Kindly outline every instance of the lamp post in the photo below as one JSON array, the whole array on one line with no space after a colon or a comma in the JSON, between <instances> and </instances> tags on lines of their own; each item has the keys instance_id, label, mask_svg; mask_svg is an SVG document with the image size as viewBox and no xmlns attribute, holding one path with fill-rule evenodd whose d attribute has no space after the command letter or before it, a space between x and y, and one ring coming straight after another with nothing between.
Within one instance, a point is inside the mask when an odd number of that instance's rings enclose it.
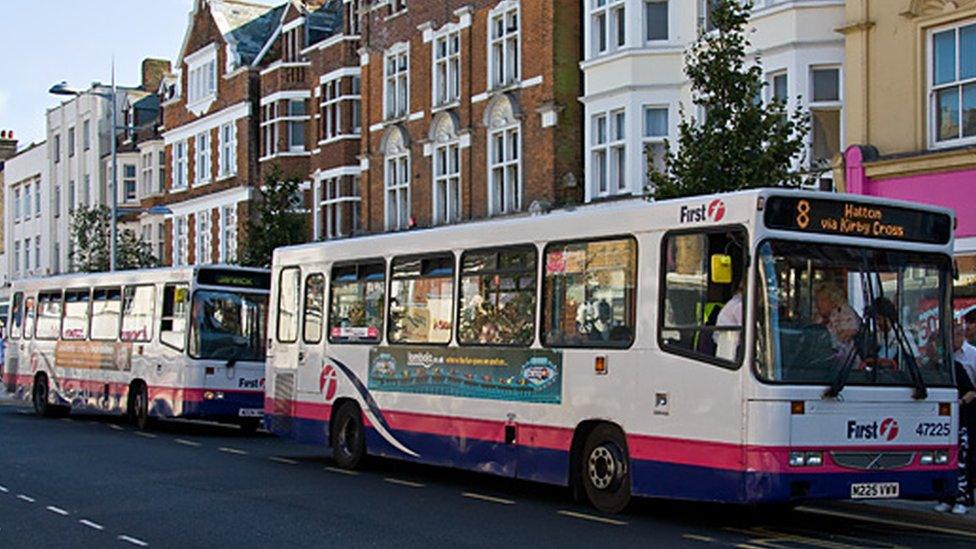
<instances>
[{"instance_id":1,"label":"lamp post","mask_svg":"<svg viewBox=\"0 0 976 549\"><path fill-rule=\"evenodd\" d=\"M113 63L111 93L107 93L90 90L86 91L73 89L64 81L51 87L49 93L56 95L64 95L78 97L86 94L106 99L111 102L111 125L112 129L110 137L111 145L111 159L112 173L110 185L111 192L110 249L110 271L115 271L117 264L117 223L118 207L117 184L117 144L116 133L119 129L117 119L117 92Z\"/></svg>"}]
</instances>

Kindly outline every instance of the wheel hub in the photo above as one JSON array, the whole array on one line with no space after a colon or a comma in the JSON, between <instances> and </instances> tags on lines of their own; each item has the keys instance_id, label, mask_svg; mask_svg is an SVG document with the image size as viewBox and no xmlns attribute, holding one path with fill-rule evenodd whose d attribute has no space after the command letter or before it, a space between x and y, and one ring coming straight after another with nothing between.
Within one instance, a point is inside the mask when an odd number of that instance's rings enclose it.
<instances>
[{"instance_id":1,"label":"wheel hub","mask_svg":"<svg viewBox=\"0 0 976 549\"><path fill-rule=\"evenodd\" d=\"M603 490L612 489L612 487L619 478L622 471L622 464L619 458L619 453L616 449L606 445L601 445L593 449L589 455L587 469L589 478L594 487Z\"/></svg>"}]
</instances>

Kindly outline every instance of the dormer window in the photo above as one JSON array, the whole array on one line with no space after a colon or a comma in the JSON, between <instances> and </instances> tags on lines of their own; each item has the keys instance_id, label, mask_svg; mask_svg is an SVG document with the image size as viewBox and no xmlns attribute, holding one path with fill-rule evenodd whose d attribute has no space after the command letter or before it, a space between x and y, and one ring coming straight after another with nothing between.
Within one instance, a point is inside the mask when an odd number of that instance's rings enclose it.
<instances>
[{"instance_id":1,"label":"dormer window","mask_svg":"<svg viewBox=\"0 0 976 549\"><path fill-rule=\"evenodd\" d=\"M287 63L298 62L302 61L301 51L304 47L304 42L303 27L299 25L283 33L283 50L282 60Z\"/></svg>"},{"instance_id":2,"label":"dormer window","mask_svg":"<svg viewBox=\"0 0 976 549\"><path fill-rule=\"evenodd\" d=\"M196 105L216 98L217 88L217 51L216 46L212 44L191 55L186 58L188 105Z\"/></svg>"}]
</instances>

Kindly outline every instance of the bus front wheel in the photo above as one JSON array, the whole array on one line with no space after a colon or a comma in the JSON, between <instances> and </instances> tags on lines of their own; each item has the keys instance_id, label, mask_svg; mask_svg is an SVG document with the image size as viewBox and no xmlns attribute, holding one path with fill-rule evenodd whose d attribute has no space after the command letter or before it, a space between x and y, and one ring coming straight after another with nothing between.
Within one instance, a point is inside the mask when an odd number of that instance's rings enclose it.
<instances>
[{"instance_id":1,"label":"bus front wheel","mask_svg":"<svg viewBox=\"0 0 976 549\"><path fill-rule=\"evenodd\" d=\"M577 475L588 501L599 510L608 513L619 513L627 507L631 498L631 475L629 459L626 448L626 442L620 430L610 425L602 424L593 428L587 436L577 463L580 469Z\"/></svg>"},{"instance_id":2,"label":"bus front wheel","mask_svg":"<svg viewBox=\"0 0 976 549\"><path fill-rule=\"evenodd\" d=\"M365 433L360 409L355 403L347 402L338 409L331 421L331 432L330 436L333 458L337 465L344 469L353 469L357 468L365 454Z\"/></svg>"}]
</instances>

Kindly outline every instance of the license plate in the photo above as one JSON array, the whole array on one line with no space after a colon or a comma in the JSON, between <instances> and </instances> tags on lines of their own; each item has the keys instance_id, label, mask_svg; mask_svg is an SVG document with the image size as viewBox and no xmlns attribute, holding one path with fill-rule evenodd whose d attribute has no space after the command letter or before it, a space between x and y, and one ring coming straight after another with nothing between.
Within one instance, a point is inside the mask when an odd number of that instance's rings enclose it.
<instances>
[{"instance_id":1,"label":"license plate","mask_svg":"<svg viewBox=\"0 0 976 549\"><path fill-rule=\"evenodd\" d=\"M263 417L263 409L239 409L239 417Z\"/></svg>"},{"instance_id":2,"label":"license plate","mask_svg":"<svg viewBox=\"0 0 976 549\"><path fill-rule=\"evenodd\" d=\"M900 486L898 482L882 482L880 483L856 483L851 485L850 497L853 499L879 499L898 498Z\"/></svg>"}]
</instances>

